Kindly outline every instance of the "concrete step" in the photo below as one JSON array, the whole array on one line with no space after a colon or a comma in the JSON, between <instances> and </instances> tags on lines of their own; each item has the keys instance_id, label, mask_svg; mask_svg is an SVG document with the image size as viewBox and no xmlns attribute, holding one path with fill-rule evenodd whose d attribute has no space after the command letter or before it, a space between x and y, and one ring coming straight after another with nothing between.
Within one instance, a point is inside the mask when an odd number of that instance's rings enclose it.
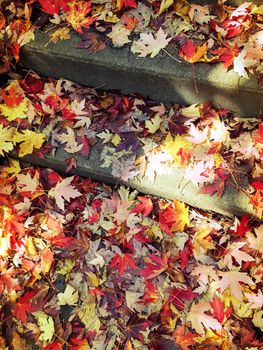
<instances>
[{"instance_id":1,"label":"concrete step","mask_svg":"<svg viewBox=\"0 0 263 350\"><path fill-rule=\"evenodd\" d=\"M207 101L211 101L217 106L230 109L242 116L261 116L263 109L263 86L258 86L257 77L252 75L250 79L241 78L233 71L226 72L222 64L214 64L202 63L194 64L194 74L192 64L183 61L179 63L164 52L153 58L141 58L132 53L129 47L118 49L108 47L98 52L89 54L85 49L75 48L81 39L76 35L72 34L72 39L68 41L61 41L55 44L48 43L49 39L47 34L37 31L35 40L24 47L21 54L21 61L24 66L40 73L45 76L51 76L55 78L63 77L88 86L106 89L117 89L124 93L138 93L157 101L166 102L173 102L183 104L192 104ZM177 55L173 48L167 48L173 57ZM198 94L195 87L194 75L196 82Z\"/></svg>"},{"instance_id":2,"label":"concrete step","mask_svg":"<svg viewBox=\"0 0 263 350\"><path fill-rule=\"evenodd\" d=\"M120 178L116 178L111 174L112 168L103 168L100 158L102 148L100 142L92 147L88 158L79 155L75 157L78 165L77 168L68 172L70 174L75 174L86 177L92 178L93 180L100 181L113 185L123 184L137 190L142 193L149 194L171 200L176 199L194 207L207 211L211 211L231 217L234 216L241 216L246 214L255 215L252 205L249 203L249 199L243 192L236 190L231 187L226 187L224 194L221 198L216 195L211 196L200 193L200 188L194 185L184 177L184 170L180 168L174 167L171 174L157 175L153 183L147 178L139 175L128 181L124 181ZM38 166L51 168L60 171L65 172L67 167L66 162L70 155L63 150L59 148L54 156L47 155L45 159L39 158L34 155L25 156L21 160Z\"/></svg>"}]
</instances>

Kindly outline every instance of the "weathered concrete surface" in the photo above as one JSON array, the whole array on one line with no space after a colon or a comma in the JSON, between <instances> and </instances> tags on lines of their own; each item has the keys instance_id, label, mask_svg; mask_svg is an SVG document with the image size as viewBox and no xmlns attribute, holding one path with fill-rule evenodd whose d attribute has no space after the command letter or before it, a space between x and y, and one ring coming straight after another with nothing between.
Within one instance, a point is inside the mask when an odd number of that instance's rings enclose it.
<instances>
[{"instance_id":1,"label":"weathered concrete surface","mask_svg":"<svg viewBox=\"0 0 263 350\"><path fill-rule=\"evenodd\" d=\"M217 213L229 216L240 216L246 214L255 214L247 196L242 192L235 190L231 188L227 188L221 199L216 195L211 196L199 193L199 188L195 186L188 180L184 179L184 171L176 167L171 175L157 176L153 184L147 178L139 176L126 182L112 176L110 168L101 168L100 151L98 144L92 148L88 158L80 156L77 157L78 166L76 170L69 172L69 174L77 174L85 177L89 177L96 181L100 181L108 183L112 185L119 184L124 184L143 193L154 195L167 199L177 199L190 205L204 210L217 212ZM49 157L46 159L40 159L33 155L27 156L21 159L32 164L51 168L56 170L65 172L66 166L66 160L70 155L62 150L57 150L55 157Z\"/></svg>"},{"instance_id":2,"label":"weathered concrete surface","mask_svg":"<svg viewBox=\"0 0 263 350\"><path fill-rule=\"evenodd\" d=\"M138 93L155 100L163 102L174 102L186 105L206 101L212 101L215 105L230 109L242 116L262 116L263 110L263 86L258 86L256 75L249 79L241 78L232 71L226 72L222 64L209 64L205 63L195 64L193 74L193 65L183 61L178 63L164 52L152 59L148 58L141 58L131 52L129 46L119 49L109 48L90 54L84 49L75 48L81 39L75 34L70 41L61 41L56 44L51 43L47 44L49 40L48 35L42 32L37 32L35 40L24 47L21 53L21 60L23 65L40 73L45 76L70 79L81 84L104 89L116 89L124 93ZM167 48L173 56L177 56L173 48ZM195 76L198 92L196 92L193 75Z\"/></svg>"}]
</instances>

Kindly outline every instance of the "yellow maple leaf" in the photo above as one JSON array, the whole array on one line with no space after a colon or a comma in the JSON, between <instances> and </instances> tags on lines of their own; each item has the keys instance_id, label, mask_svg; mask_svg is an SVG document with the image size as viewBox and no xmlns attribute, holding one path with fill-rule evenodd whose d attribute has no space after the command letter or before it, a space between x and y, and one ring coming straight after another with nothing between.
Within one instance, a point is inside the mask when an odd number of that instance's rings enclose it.
<instances>
[{"instance_id":1,"label":"yellow maple leaf","mask_svg":"<svg viewBox=\"0 0 263 350\"><path fill-rule=\"evenodd\" d=\"M174 2L173 0L162 0L159 12L159 15L168 9Z\"/></svg>"},{"instance_id":2,"label":"yellow maple leaf","mask_svg":"<svg viewBox=\"0 0 263 350\"><path fill-rule=\"evenodd\" d=\"M26 113L27 109L27 101L26 99L22 99L24 100L17 106L9 106L6 104L4 104L0 105L0 110L3 115L4 116L11 122L18 118L23 119L27 117Z\"/></svg>"},{"instance_id":3,"label":"yellow maple leaf","mask_svg":"<svg viewBox=\"0 0 263 350\"><path fill-rule=\"evenodd\" d=\"M69 40L70 38L70 29L68 28L61 28L53 32L50 36L50 41L54 43L56 43L60 40Z\"/></svg>"},{"instance_id":4,"label":"yellow maple leaf","mask_svg":"<svg viewBox=\"0 0 263 350\"><path fill-rule=\"evenodd\" d=\"M41 311L37 311L37 312L32 313L37 320L37 323L41 333L40 337L38 339L41 341L46 342L50 342L52 339L55 331L54 322L51 316L47 315L45 312Z\"/></svg>"},{"instance_id":5,"label":"yellow maple leaf","mask_svg":"<svg viewBox=\"0 0 263 350\"><path fill-rule=\"evenodd\" d=\"M78 290L69 285L67 285L65 291L62 293L58 293L57 295L58 301L58 305L68 305L73 306L77 305L79 297Z\"/></svg>"},{"instance_id":6,"label":"yellow maple leaf","mask_svg":"<svg viewBox=\"0 0 263 350\"><path fill-rule=\"evenodd\" d=\"M91 10L91 1L88 2L84 1L73 1L68 4L69 6L69 11L66 20L69 24L70 23L74 30L76 30L78 33L82 33L82 29L85 28L89 28L95 19L96 18L90 17L86 17L87 15Z\"/></svg>"},{"instance_id":7,"label":"yellow maple leaf","mask_svg":"<svg viewBox=\"0 0 263 350\"><path fill-rule=\"evenodd\" d=\"M14 137L15 132L15 128L11 127L7 127L5 128L1 123L0 125L0 155L3 156L4 154L4 152L8 152L12 150L14 147L13 139Z\"/></svg>"},{"instance_id":8,"label":"yellow maple leaf","mask_svg":"<svg viewBox=\"0 0 263 350\"><path fill-rule=\"evenodd\" d=\"M175 200L174 201L175 210L178 214L178 219L176 223L174 225L174 230L177 230L182 232L184 230L185 226L187 226L190 224L189 219L189 207L187 206L185 206L185 204L179 201Z\"/></svg>"},{"instance_id":9,"label":"yellow maple leaf","mask_svg":"<svg viewBox=\"0 0 263 350\"><path fill-rule=\"evenodd\" d=\"M100 328L100 320L97 314L97 307L93 297L91 295L87 295L85 299L85 303L77 310L77 313L81 321L85 326L86 331L91 331L96 330L97 332Z\"/></svg>"},{"instance_id":10,"label":"yellow maple leaf","mask_svg":"<svg viewBox=\"0 0 263 350\"><path fill-rule=\"evenodd\" d=\"M208 250L215 249L214 243L213 242L210 236L211 230L210 228L204 226L199 229L194 237L194 248L195 252L199 253L200 252L200 248L202 248L206 251Z\"/></svg>"},{"instance_id":11,"label":"yellow maple leaf","mask_svg":"<svg viewBox=\"0 0 263 350\"><path fill-rule=\"evenodd\" d=\"M188 162L190 158L191 154L190 152L192 148L192 144L183 137L179 135L176 135L174 139L170 133L168 133L162 145L161 146L162 151L166 152L172 156L175 162L181 165L186 165Z\"/></svg>"},{"instance_id":12,"label":"yellow maple leaf","mask_svg":"<svg viewBox=\"0 0 263 350\"><path fill-rule=\"evenodd\" d=\"M22 157L28 154L32 153L34 148L39 149L42 145L45 139L45 135L42 133L35 132L30 130L24 130L20 133L16 133L14 137L14 142L16 143L20 143L19 150L19 157Z\"/></svg>"},{"instance_id":13,"label":"yellow maple leaf","mask_svg":"<svg viewBox=\"0 0 263 350\"><path fill-rule=\"evenodd\" d=\"M4 177L8 177L12 175L16 176L17 175L20 173L21 169L19 161L11 159L10 158L9 164L10 165L3 168L2 173ZM0 129L0 134L2 137L1 132L1 126Z\"/></svg>"}]
</instances>

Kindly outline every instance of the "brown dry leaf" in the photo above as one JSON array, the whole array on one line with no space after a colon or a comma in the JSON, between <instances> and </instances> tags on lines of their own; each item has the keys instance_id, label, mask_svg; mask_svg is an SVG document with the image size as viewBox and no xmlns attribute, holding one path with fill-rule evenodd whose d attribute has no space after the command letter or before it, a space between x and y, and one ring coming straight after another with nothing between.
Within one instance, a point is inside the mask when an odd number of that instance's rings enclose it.
<instances>
[{"instance_id":1,"label":"brown dry leaf","mask_svg":"<svg viewBox=\"0 0 263 350\"><path fill-rule=\"evenodd\" d=\"M60 40L69 40L70 38L70 29L66 27L65 28L61 28L57 30L50 35L50 41L54 43L54 44L58 42Z\"/></svg>"},{"instance_id":2,"label":"brown dry leaf","mask_svg":"<svg viewBox=\"0 0 263 350\"><path fill-rule=\"evenodd\" d=\"M13 335L13 339L12 337L11 343L13 350L30 350L30 347L26 344L26 340L21 338L16 331L15 333L14 331Z\"/></svg>"}]
</instances>

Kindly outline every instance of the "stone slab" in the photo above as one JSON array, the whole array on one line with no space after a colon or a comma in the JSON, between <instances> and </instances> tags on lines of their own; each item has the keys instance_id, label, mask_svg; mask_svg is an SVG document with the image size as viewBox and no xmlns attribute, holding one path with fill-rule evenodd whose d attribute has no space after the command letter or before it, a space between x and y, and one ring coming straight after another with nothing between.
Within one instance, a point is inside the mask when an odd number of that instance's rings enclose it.
<instances>
[{"instance_id":1,"label":"stone slab","mask_svg":"<svg viewBox=\"0 0 263 350\"><path fill-rule=\"evenodd\" d=\"M184 171L179 168L174 168L172 175L158 175L153 183L145 177L138 176L127 182L112 176L110 168L105 168L101 167L100 154L101 153L100 146L96 144L91 150L88 158L81 156L76 156L78 167L67 174L77 174L85 177L89 177L96 181L101 181L113 185L123 184L137 190L142 193L148 194L172 200L177 199L187 204L207 211L211 211L228 216L241 216L245 214L255 215L255 214L247 196L242 192L235 190L230 187L226 188L224 195L220 198L216 195L211 196L199 193L199 188L195 186L188 180L184 178ZM62 172L66 171L66 160L70 155L61 149L57 149L55 156L48 156L45 160L32 155L27 156L21 159L34 165L51 168Z\"/></svg>"},{"instance_id":2,"label":"stone slab","mask_svg":"<svg viewBox=\"0 0 263 350\"><path fill-rule=\"evenodd\" d=\"M90 54L84 49L77 49L76 47L80 39L77 35L72 34L72 39L68 41L61 41L55 44L48 43L49 39L47 34L37 31L35 40L31 42L22 49L21 56L21 61L24 67L34 70L45 76L50 76L54 78L65 78L81 84L104 89L116 89L124 93L138 93L155 100L167 103L172 102L187 105L207 101L211 101L217 106L230 109L242 116L262 116L263 110L263 86L258 86L257 79L254 75L249 79L241 78L233 71L226 72L222 64L199 63L194 65L183 61L179 63L163 52L154 58L141 58L131 52L129 47L118 49L108 47L103 50ZM168 48L171 55L177 56L175 49ZM198 92L196 92L193 75L193 66Z\"/></svg>"}]
</instances>

